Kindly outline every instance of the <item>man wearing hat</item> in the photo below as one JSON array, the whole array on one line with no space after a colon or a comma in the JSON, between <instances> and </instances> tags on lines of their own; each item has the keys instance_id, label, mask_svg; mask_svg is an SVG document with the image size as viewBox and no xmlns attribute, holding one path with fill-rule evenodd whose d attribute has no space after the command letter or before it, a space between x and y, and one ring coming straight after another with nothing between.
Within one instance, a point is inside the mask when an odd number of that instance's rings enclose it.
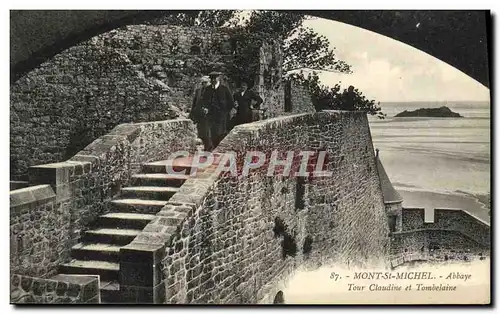
<instances>
[{"instance_id":1,"label":"man wearing hat","mask_svg":"<svg viewBox=\"0 0 500 314\"><path fill-rule=\"evenodd\" d=\"M231 109L233 109L234 105L232 94L227 86L221 84L219 78L222 73L214 71L208 74L211 83L203 89L201 104L202 104L202 111L205 117L209 133L208 139L204 149L209 151L215 148L225 136L227 134L229 117Z\"/></svg>"}]
</instances>

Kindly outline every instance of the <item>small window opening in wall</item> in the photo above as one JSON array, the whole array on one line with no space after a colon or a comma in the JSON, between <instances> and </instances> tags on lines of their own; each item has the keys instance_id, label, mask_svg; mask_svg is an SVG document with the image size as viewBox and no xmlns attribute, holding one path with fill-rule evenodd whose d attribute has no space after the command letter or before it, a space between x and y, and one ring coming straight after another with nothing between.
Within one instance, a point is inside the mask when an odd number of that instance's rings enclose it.
<instances>
[{"instance_id":1,"label":"small window opening in wall","mask_svg":"<svg viewBox=\"0 0 500 314\"><path fill-rule=\"evenodd\" d=\"M276 237L278 237L284 233L286 229L284 222L278 216L277 218L276 216L273 230L275 238Z\"/></svg>"},{"instance_id":2,"label":"small window opening in wall","mask_svg":"<svg viewBox=\"0 0 500 314\"><path fill-rule=\"evenodd\" d=\"M274 299L273 304L284 304L285 300L284 299L284 294L280 289L276 295Z\"/></svg>"},{"instance_id":3,"label":"small window opening in wall","mask_svg":"<svg viewBox=\"0 0 500 314\"><path fill-rule=\"evenodd\" d=\"M298 209L304 209L305 205L304 199L305 189L305 181L304 177L297 177L296 180L296 184L295 203L295 208Z\"/></svg>"},{"instance_id":4,"label":"small window opening in wall","mask_svg":"<svg viewBox=\"0 0 500 314\"><path fill-rule=\"evenodd\" d=\"M292 257L296 256L297 249L297 245L295 240L294 237L286 232L284 235L282 243L282 256L284 260L288 255Z\"/></svg>"},{"instance_id":5,"label":"small window opening in wall","mask_svg":"<svg viewBox=\"0 0 500 314\"><path fill-rule=\"evenodd\" d=\"M307 256L309 255L309 254L312 250L312 245L313 241L311 236L308 235L304 240L303 247L303 254Z\"/></svg>"}]
</instances>

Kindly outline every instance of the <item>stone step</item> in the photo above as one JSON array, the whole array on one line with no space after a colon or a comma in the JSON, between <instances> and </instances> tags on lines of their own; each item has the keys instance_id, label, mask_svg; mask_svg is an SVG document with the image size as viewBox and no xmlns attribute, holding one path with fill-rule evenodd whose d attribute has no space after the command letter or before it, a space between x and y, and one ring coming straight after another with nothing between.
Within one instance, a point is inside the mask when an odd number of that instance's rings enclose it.
<instances>
[{"instance_id":1,"label":"stone step","mask_svg":"<svg viewBox=\"0 0 500 314\"><path fill-rule=\"evenodd\" d=\"M168 201L158 200L149 200L133 198L119 199L113 200L109 203L110 211L115 212L130 213L134 213L155 214L161 210L165 205Z\"/></svg>"},{"instance_id":2,"label":"stone step","mask_svg":"<svg viewBox=\"0 0 500 314\"><path fill-rule=\"evenodd\" d=\"M90 260L86 261L78 260L72 260L71 262L61 265L60 266L60 273L67 274L78 274L99 275L101 280L118 280L119 272L119 264L110 262Z\"/></svg>"},{"instance_id":3,"label":"stone step","mask_svg":"<svg viewBox=\"0 0 500 314\"><path fill-rule=\"evenodd\" d=\"M121 303L120 286L118 281L101 281L100 284L101 303L106 304L112 304Z\"/></svg>"},{"instance_id":4,"label":"stone step","mask_svg":"<svg viewBox=\"0 0 500 314\"><path fill-rule=\"evenodd\" d=\"M83 242L98 243L107 244L126 245L130 243L142 230L134 229L100 228L86 231L83 237Z\"/></svg>"},{"instance_id":5,"label":"stone step","mask_svg":"<svg viewBox=\"0 0 500 314\"><path fill-rule=\"evenodd\" d=\"M111 228L134 229L138 229L142 230L148 223L156 217L155 215L149 214L136 213L122 212L113 212L115 213L110 213L100 216L97 221L96 226L107 228Z\"/></svg>"},{"instance_id":6,"label":"stone step","mask_svg":"<svg viewBox=\"0 0 500 314\"><path fill-rule=\"evenodd\" d=\"M191 176L187 175L170 174L150 173L146 174L142 173L143 174L137 174L132 176L132 182L134 186L162 186L179 187Z\"/></svg>"},{"instance_id":7,"label":"stone step","mask_svg":"<svg viewBox=\"0 0 500 314\"><path fill-rule=\"evenodd\" d=\"M121 196L124 198L135 198L153 200L162 200L166 201L170 199L180 188L174 187L170 187L148 186L137 186L135 187L126 187L121 189Z\"/></svg>"},{"instance_id":8,"label":"stone step","mask_svg":"<svg viewBox=\"0 0 500 314\"><path fill-rule=\"evenodd\" d=\"M146 163L142 165L142 171L145 173L169 173L166 171L184 172L184 174L190 174L193 168L193 157L181 157L171 160L164 160ZM176 173L171 172L172 175Z\"/></svg>"},{"instance_id":9,"label":"stone step","mask_svg":"<svg viewBox=\"0 0 500 314\"><path fill-rule=\"evenodd\" d=\"M121 245L106 244L98 243L79 243L72 247L72 257L78 260L94 260L112 262L119 262L119 250Z\"/></svg>"}]
</instances>

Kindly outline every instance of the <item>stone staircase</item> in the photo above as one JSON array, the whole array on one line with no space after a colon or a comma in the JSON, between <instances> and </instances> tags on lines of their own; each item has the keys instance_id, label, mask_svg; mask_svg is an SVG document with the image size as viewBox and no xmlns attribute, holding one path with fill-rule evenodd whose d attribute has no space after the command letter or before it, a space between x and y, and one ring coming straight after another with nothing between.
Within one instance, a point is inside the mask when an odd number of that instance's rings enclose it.
<instances>
[{"instance_id":1,"label":"stone staircase","mask_svg":"<svg viewBox=\"0 0 500 314\"><path fill-rule=\"evenodd\" d=\"M148 223L154 219L156 214L178 190L188 177L191 170L191 161L189 157L147 163L142 166L142 172L132 176L131 186L122 188L119 197L110 202L110 212L99 217L82 236L81 242L72 247L72 260L68 263L60 265L60 274L75 274L100 275L101 303L116 303L120 302L119 287L119 251L121 247L130 243L142 230ZM186 170L186 175L165 173L169 164L176 171Z\"/></svg>"}]
</instances>

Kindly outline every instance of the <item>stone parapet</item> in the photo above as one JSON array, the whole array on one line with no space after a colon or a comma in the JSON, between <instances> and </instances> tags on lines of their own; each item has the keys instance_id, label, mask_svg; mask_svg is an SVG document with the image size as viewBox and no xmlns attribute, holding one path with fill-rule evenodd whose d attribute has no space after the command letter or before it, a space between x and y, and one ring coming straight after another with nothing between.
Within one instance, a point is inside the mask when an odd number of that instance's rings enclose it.
<instances>
[{"instance_id":1,"label":"stone parapet","mask_svg":"<svg viewBox=\"0 0 500 314\"><path fill-rule=\"evenodd\" d=\"M127 285L141 288L135 290L165 291L164 299L149 298L147 302L185 303L255 303L276 293L280 283L300 265L315 267L327 261L365 265L385 263L389 247L388 228L379 180L377 176L374 153L365 113L331 111L274 118L235 127L213 152L223 156L230 150L243 157L246 151L282 151L293 150L326 151L329 155L326 169L332 172L332 177L301 180L295 177L265 176L265 172L257 170L246 177L231 177L228 172L208 173L188 179L157 215L130 244L120 251L121 261L133 260L134 247L149 244L165 252L160 265L154 259L137 266L148 278L126 278ZM139 250L136 254L138 262L145 253ZM161 270L159 279L156 270L159 265ZM132 298L138 300L137 293Z\"/></svg>"},{"instance_id":2,"label":"stone parapet","mask_svg":"<svg viewBox=\"0 0 500 314\"><path fill-rule=\"evenodd\" d=\"M10 302L14 304L78 304L97 304L100 300L98 276L84 276L58 275L49 279L45 279L16 274L11 274L10 281L11 292L10 297Z\"/></svg>"},{"instance_id":3,"label":"stone parapet","mask_svg":"<svg viewBox=\"0 0 500 314\"><path fill-rule=\"evenodd\" d=\"M108 134L96 140L69 160L62 162L29 167L29 183L31 187L10 191L11 259L11 272L46 278L56 273L58 265L69 261L70 248L77 243L82 233L96 218L109 210L108 204L116 195L122 186L127 185L132 175L140 171L140 165L152 161L167 159L172 152L179 150L194 152L196 139L195 127L190 119L178 119L145 123L119 125Z\"/></svg>"},{"instance_id":4,"label":"stone parapet","mask_svg":"<svg viewBox=\"0 0 500 314\"><path fill-rule=\"evenodd\" d=\"M430 229L448 231L453 231L458 232L478 243L479 245L489 247L491 242L490 226L488 222L482 220L476 217L467 211L462 209L452 208L438 208L434 209L414 208L403 208L402 213L402 231L409 231Z\"/></svg>"}]
</instances>

